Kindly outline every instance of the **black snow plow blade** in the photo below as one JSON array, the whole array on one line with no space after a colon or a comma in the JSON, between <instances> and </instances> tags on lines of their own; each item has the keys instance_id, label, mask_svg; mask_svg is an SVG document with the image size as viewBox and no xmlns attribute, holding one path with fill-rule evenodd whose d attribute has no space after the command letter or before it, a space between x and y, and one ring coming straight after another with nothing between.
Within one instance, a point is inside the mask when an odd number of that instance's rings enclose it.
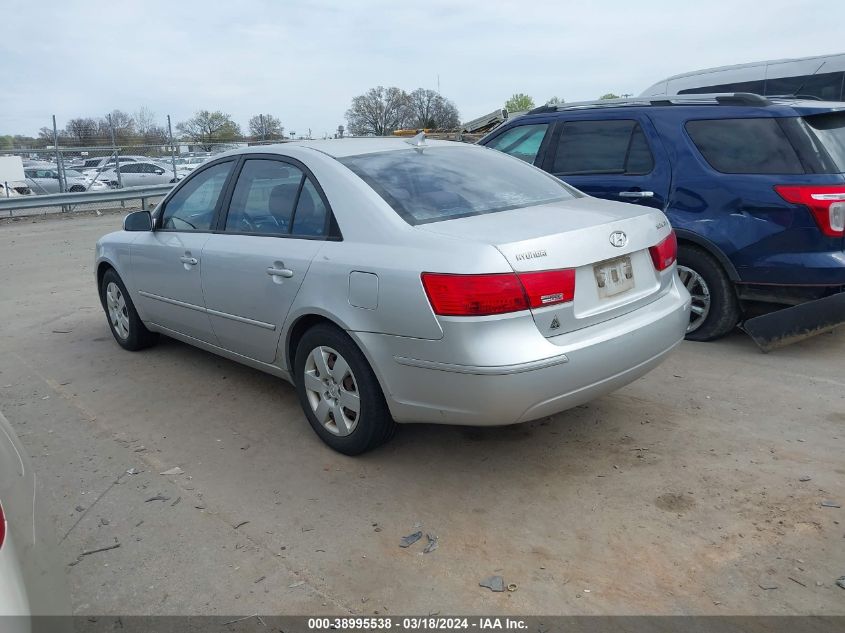
<instances>
[{"instance_id":1,"label":"black snow plow blade","mask_svg":"<svg viewBox=\"0 0 845 633\"><path fill-rule=\"evenodd\" d=\"M811 337L831 330L845 323L845 291L831 296L775 311L771 313L749 319L742 324L741 328L750 335L764 353Z\"/></svg>"}]
</instances>

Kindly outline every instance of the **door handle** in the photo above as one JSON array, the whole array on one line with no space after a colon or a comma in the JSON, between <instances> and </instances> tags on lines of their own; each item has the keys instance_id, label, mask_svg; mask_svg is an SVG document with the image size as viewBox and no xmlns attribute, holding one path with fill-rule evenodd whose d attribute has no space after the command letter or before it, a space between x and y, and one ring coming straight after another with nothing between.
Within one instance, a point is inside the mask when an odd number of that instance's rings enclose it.
<instances>
[{"instance_id":1,"label":"door handle","mask_svg":"<svg viewBox=\"0 0 845 633\"><path fill-rule=\"evenodd\" d=\"M194 257L186 256L182 256L181 258L180 256L180 260L183 264L192 265L197 265L198 263L198 259Z\"/></svg>"},{"instance_id":2,"label":"door handle","mask_svg":"<svg viewBox=\"0 0 845 633\"><path fill-rule=\"evenodd\" d=\"M624 198L650 198L654 196L654 192L650 191L622 191L617 195Z\"/></svg>"},{"instance_id":3,"label":"door handle","mask_svg":"<svg viewBox=\"0 0 845 633\"><path fill-rule=\"evenodd\" d=\"M274 277L292 278L295 272L286 268L279 268L269 267L266 271L269 276Z\"/></svg>"}]
</instances>

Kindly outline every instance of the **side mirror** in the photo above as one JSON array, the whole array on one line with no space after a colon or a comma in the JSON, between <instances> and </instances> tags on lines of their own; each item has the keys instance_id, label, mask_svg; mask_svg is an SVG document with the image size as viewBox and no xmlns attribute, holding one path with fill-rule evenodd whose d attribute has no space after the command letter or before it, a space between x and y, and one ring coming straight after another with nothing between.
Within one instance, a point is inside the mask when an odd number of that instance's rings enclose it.
<instances>
[{"instance_id":1,"label":"side mirror","mask_svg":"<svg viewBox=\"0 0 845 633\"><path fill-rule=\"evenodd\" d=\"M123 229L126 231L140 232L151 231L153 227L151 215L149 211L144 210L130 213L124 218Z\"/></svg>"},{"instance_id":2,"label":"side mirror","mask_svg":"<svg viewBox=\"0 0 845 633\"><path fill-rule=\"evenodd\" d=\"M161 175L163 175L165 173L164 170L158 169L160 170L156 170L156 174Z\"/></svg>"}]
</instances>

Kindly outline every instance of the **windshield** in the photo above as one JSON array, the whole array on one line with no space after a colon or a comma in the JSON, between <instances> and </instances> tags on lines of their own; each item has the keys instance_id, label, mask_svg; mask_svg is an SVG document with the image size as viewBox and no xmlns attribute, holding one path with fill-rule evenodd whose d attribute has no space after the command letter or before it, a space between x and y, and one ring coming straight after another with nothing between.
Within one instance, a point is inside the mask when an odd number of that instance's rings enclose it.
<instances>
[{"instance_id":1,"label":"windshield","mask_svg":"<svg viewBox=\"0 0 845 633\"><path fill-rule=\"evenodd\" d=\"M839 172L845 172L845 112L837 112L827 114L810 116L803 118L824 146Z\"/></svg>"},{"instance_id":2,"label":"windshield","mask_svg":"<svg viewBox=\"0 0 845 633\"><path fill-rule=\"evenodd\" d=\"M412 148L346 157L338 159L369 185L404 219L411 224L420 224L532 206L573 198L579 194L560 181L523 162L493 150L457 146L453 147L429 147L420 151Z\"/></svg>"}]
</instances>

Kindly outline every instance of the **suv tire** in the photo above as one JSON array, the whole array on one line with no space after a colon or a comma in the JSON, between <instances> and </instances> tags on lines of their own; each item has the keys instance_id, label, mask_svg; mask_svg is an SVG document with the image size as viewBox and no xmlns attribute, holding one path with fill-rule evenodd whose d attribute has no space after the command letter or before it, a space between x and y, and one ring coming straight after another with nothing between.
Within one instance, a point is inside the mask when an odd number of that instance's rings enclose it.
<instances>
[{"instance_id":1,"label":"suv tire","mask_svg":"<svg viewBox=\"0 0 845 633\"><path fill-rule=\"evenodd\" d=\"M741 312L739 302L733 284L716 259L700 247L688 244L680 244L678 251L678 275L692 296L692 310L686 339L694 341L710 341L722 337L734 329L740 319Z\"/></svg>"}]
</instances>

